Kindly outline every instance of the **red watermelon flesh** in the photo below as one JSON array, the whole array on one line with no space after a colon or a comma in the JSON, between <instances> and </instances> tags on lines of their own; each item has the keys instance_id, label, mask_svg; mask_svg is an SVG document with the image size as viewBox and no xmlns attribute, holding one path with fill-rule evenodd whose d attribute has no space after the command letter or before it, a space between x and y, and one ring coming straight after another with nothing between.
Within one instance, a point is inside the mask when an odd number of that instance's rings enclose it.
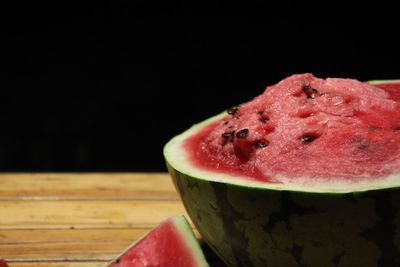
<instances>
[{"instance_id":1,"label":"red watermelon flesh","mask_svg":"<svg viewBox=\"0 0 400 267\"><path fill-rule=\"evenodd\" d=\"M3 259L0 259L0 267L8 267L8 266L7 262Z\"/></svg>"},{"instance_id":2,"label":"red watermelon flesh","mask_svg":"<svg viewBox=\"0 0 400 267\"><path fill-rule=\"evenodd\" d=\"M395 82L394 81L390 81L379 84L374 84L375 86L380 88L384 90L389 94L390 98L397 102L400 102L400 80Z\"/></svg>"},{"instance_id":3,"label":"red watermelon flesh","mask_svg":"<svg viewBox=\"0 0 400 267\"><path fill-rule=\"evenodd\" d=\"M187 139L184 144L190 160L198 167L230 174L234 174L265 182L278 183L288 181L302 184L306 180L330 181L335 180L357 181L388 176L400 172L400 84L395 83L377 86L351 79L332 78L320 79L310 74L298 74L288 77L277 84L266 88L264 93L249 102L229 110L227 114Z\"/></svg>"},{"instance_id":4,"label":"red watermelon flesh","mask_svg":"<svg viewBox=\"0 0 400 267\"><path fill-rule=\"evenodd\" d=\"M108 266L111 267L195 267L208 266L198 243L189 225L183 216L174 216L163 222L138 241L128 248L122 255L118 257Z\"/></svg>"}]
</instances>

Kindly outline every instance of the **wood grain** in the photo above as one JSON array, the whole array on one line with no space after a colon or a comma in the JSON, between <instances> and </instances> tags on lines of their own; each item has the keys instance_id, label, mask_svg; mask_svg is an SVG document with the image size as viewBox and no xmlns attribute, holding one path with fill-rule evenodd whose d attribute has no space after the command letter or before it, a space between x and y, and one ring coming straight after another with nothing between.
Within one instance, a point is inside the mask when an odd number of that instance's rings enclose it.
<instances>
[{"instance_id":1,"label":"wood grain","mask_svg":"<svg viewBox=\"0 0 400 267\"><path fill-rule=\"evenodd\" d=\"M129 174L124 174L25 174L4 174L0 175L0 200L38 200L89 199L147 199L164 200L179 199L168 174L164 173L135 173Z\"/></svg>"},{"instance_id":2,"label":"wood grain","mask_svg":"<svg viewBox=\"0 0 400 267\"><path fill-rule=\"evenodd\" d=\"M31 260L36 258L49 259L63 259L71 261L79 261L79 259L94 260L99 259L110 260L117 255L133 242L148 232L151 229L73 229L65 230L61 229L53 230L27 230L6 230L0 232L0 246L1 256L11 260Z\"/></svg>"},{"instance_id":3,"label":"wood grain","mask_svg":"<svg viewBox=\"0 0 400 267\"><path fill-rule=\"evenodd\" d=\"M151 200L123 201L115 200L110 200L106 201L102 200L94 201L82 200L60 201L19 201L0 201L0 208L1 214L8 214L13 216L0 216L0 229L47 229L56 228L60 229L79 228L120 228L124 227L145 228L153 227L163 220L173 215L185 214L184 208L180 201L172 200L157 201Z\"/></svg>"}]
</instances>

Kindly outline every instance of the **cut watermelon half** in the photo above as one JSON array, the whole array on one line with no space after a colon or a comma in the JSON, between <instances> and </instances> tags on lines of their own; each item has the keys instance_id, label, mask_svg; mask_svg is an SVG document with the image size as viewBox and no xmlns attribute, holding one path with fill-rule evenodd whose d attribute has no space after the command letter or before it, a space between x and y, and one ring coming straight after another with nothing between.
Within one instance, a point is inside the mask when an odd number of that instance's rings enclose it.
<instances>
[{"instance_id":1,"label":"cut watermelon half","mask_svg":"<svg viewBox=\"0 0 400 267\"><path fill-rule=\"evenodd\" d=\"M207 244L228 266L289 267L307 266L312 267L330 266L351 267L355 266L372 267L400 266L400 85L398 81L375 81L366 83L355 80L338 78L319 79L309 74L292 75L271 87L250 101L199 123L172 139L164 148L164 154L169 172L189 215Z\"/></svg>"},{"instance_id":2,"label":"cut watermelon half","mask_svg":"<svg viewBox=\"0 0 400 267\"><path fill-rule=\"evenodd\" d=\"M174 216L164 221L139 240L135 242L126 250L106 266L111 267L197 267L205 267L209 266L197 240L189 224L184 216Z\"/></svg>"}]
</instances>

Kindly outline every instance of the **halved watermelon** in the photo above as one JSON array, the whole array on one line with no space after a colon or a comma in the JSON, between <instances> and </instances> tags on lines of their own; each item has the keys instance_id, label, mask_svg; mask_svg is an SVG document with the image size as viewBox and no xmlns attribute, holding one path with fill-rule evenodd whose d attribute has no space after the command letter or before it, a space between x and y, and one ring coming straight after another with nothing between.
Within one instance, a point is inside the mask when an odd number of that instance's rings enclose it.
<instances>
[{"instance_id":1,"label":"halved watermelon","mask_svg":"<svg viewBox=\"0 0 400 267\"><path fill-rule=\"evenodd\" d=\"M299 74L286 78L249 102L229 110L194 126L171 140L164 148L164 155L173 181L192 220L210 247L230 266L364 266L400 266L400 107L399 98L400 84L394 81L370 84L350 79L329 78L325 80L316 78L310 74Z\"/></svg>"},{"instance_id":2,"label":"halved watermelon","mask_svg":"<svg viewBox=\"0 0 400 267\"><path fill-rule=\"evenodd\" d=\"M184 216L174 216L161 223L146 235L134 243L124 252L114 260L107 266L112 267L207 267L208 265L198 242L189 224Z\"/></svg>"}]
</instances>

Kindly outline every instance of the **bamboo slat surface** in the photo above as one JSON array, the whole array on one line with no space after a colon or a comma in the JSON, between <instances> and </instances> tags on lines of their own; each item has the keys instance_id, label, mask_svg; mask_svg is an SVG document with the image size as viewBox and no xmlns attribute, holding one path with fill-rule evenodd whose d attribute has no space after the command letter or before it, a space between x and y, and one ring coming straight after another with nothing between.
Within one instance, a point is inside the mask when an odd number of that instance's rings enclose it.
<instances>
[{"instance_id":1,"label":"bamboo slat surface","mask_svg":"<svg viewBox=\"0 0 400 267\"><path fill-rule=\"evenodd\" d=\"M0 174L0 258L5 258L9 263L10 267L41 267L45 266L54 267L93 267L102 266L122 251L131 243L168 217L179 214L186 214L168 174L164 173L135 173L131 174Z\"/></svg>"},{"instance_id":2,"label":"bamboo slat surface","mask_svg":"<svg viewBox=\"0 0 400 267\"><path fill-rule=\"evenodd\" d=\"M27 262L13 263L9 263L9 267L104 267L105 265L106 264L102 261L98 262L95 261L83 262L76 261L78 262L69 262L65 261L55 262L47 261L43 262Z\"/></svg>"}]
</instances>

